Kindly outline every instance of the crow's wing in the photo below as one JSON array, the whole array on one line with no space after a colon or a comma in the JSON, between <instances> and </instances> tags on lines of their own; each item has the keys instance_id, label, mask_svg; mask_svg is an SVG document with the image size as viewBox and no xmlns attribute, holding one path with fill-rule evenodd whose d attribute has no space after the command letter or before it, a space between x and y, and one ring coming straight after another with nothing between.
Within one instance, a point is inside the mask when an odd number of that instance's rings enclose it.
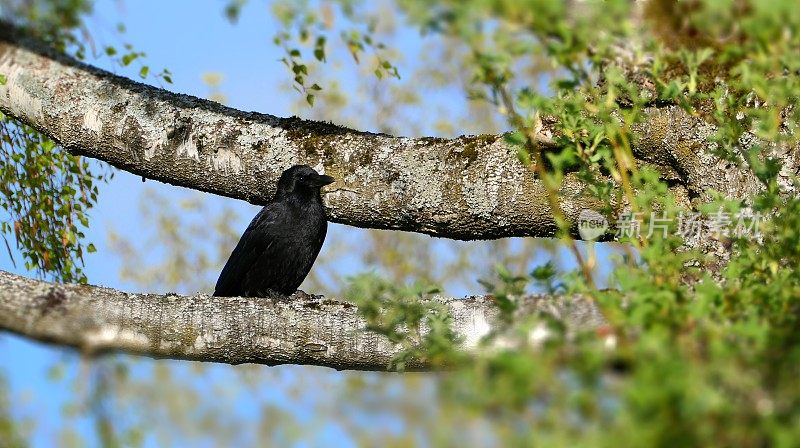
<instances>
[{"instance_id":1,"label":"crow's wing","mask_svg":"<svg viewBox=\"0 0 800 448\"><path fill-rule=\"evenodd\" d=\"M275 223L278 213L269 206L275 204L269 204L260 211L253 219L243 234L224 267L216 284L214 296L231 297L245 295L244 285L248 272L259 258L273 243L270 232L264 231L265 228Z\"/></svg>"}]
</instances>

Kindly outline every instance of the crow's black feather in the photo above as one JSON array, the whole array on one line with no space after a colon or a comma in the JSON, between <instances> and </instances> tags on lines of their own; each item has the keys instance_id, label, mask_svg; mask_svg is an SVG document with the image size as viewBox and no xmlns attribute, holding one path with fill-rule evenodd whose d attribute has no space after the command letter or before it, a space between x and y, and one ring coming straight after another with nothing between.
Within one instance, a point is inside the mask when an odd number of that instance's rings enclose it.
<instances>
[{"instance_id":1,"label":"crow's black feather","mask_svg":"<svg viewBox=\"0 0 800 448\"><path fill-rule=\"evenodd\" d=\"M306 277L320 250L326 234L327 222L320 195L320 187L333 182L333 178L319 174L307 165L297 165L283 172L279 181L275 197L254 218L245 231L222 271L215 288L214 296L263 296L272 291L287 295L292 294Z\"/></svg>"}]
</instances>

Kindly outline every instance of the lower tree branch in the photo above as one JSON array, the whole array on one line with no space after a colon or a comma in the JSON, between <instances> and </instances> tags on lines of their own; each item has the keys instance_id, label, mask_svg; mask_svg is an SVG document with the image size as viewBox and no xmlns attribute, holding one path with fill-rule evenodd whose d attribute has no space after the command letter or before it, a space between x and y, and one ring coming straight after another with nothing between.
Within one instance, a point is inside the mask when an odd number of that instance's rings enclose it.
<instances>
[{"instance_id":1,"label":"lower tree branch","mask_svg":"<svg viewBox=\"0 0 800 448\"><path fill-rule=\"evenodd\" d=\"M366 330L366 323L357 312L357 307L349 302L309 295L299 291L289 298L279 296L262 298L221 298L200 294L189 296L127 293L103 287L84 285L64 285L34 280L0 271L0 328L32 339L73 348L92 355L108 352L125 352L153 357L237 364L254 363L270 365L293 364L326 366L338 369L386 370L400 348L379 334ZM452 328L462 338L464 350L475 350L479 340L498 323L498 313L490 297L475 296L459 299L438 296L430 299L444 303L452 317ZM603 322L595 306L585 300L534 295L522 299L523 311L541 310L552 314L574 328L591 328ZM405 366L411 370L423 370L431 368L424 361L414 360Z\"/></svg>"}]
</instances>

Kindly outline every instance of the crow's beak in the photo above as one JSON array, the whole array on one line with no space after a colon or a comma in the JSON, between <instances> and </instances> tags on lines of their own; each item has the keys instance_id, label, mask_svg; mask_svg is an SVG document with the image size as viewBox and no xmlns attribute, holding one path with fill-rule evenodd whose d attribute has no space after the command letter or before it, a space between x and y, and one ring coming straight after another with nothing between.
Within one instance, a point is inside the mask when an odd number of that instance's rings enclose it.
<instances>
[{"instance_id":1,"label":"crow's beak","mask_svg":"<svg viewBox=\"0 0 800 448\"><path fill-rule=\"evenodd\" d=\"M327 175L318 175L314 180L314 184L319 187L327 185L332 183L335 182L335 178L332 177Z\"/></svg>"}]
</instances>

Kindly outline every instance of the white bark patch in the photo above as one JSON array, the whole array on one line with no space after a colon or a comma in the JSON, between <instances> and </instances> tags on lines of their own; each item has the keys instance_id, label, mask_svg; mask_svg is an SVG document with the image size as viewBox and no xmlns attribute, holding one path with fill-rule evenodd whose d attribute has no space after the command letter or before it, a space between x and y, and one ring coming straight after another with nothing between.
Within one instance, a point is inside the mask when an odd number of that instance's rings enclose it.
<instances>
[{"instance_id":1,"label":"white bark patch","mask_svg":"<svg viewBox=\"0 0 800 448\"><path fill-rule=\"evenodd\" d=\"M282 341L274 337L267 335L260 335L256 336L254 342L259 346L263 347L276 348L282 346Z\"/></svg>"},{"instance_id":2,"label":"white bark patch","mask_svg":"<svg viewBox=\"0 0 800 448\"><path fill-rule=\"evenodd\" d=\"M243 168L242 160L235 152L225 149L219 149L216 153L211 156L211 162L213 167L217 170L227 171L229 172L238 173L242 172Z\"/></svg>"},{"instance_id":3,"label":"white bark patch","mask_svg":"<svg viewBox=\"0 0 800 448\"><path fill-rule=\"evenodd\" d=\"M41 116L43 111L42 100L33 96L20 85L21 77L26 73L24 69L9 62L11 58L6 58L0 65L0 73L6 76L6 84L0 87L0 95L5 90L6 97L8 98L8 106L17 114L35 119Z\"/></svg>"},{"instance_id":4,"label":"white bark patch","mask_svg":"<svg viewBox=\"0 0 800 448\"><path fill-rule=\"evenodd\" d=\"M399 163L394 166L400 177L391 184L389 191L397 196L408 195L408 207L416 210L431 209L438 209L443 203L443 193L449 188L444 184L446 168L440 159L429 153L421 153L414 151L404 151L402 156L398 158ZM388 146L388 150L378 154L386 158L393 153L398 152L394 147Z\"/></svg>"},{"instance_id":5,"label":"white bark patch","mask_svg":"<svg viewBox=\"0 0 800 448\"><path fill-rule=\"evenodd\" d=\"M193 345L189 347L187 347L187 351L197 353L202 353L208 349L211 338L207 338L204 334L199 334L195 339Z\"/></svg>"},{"instance_id":6,"label":"white bark patch","mask_svg":"<svg viewBox=\"0 0 800 448\"><path fill-rule=\"evenodd\" d=\"M177 151L177 155L180 157L187 157L192 159L196 161L200 161L199 154L199 150L192 137L190 134L182 144L178 146Z\"/></svg>"},{"instance_id":7,"label":"white bark patch","mask_svg":"<svg viewBox=\"0 0 800 448\"><path fill-rule=\"evenodd\" d=\"M97 134L101 132L103 123L101 119L99 110L95 108L90 108L84 116L83 124L82 128L93 132Z\"/></svg>"},{"instance_id":8,"label":"white bark patch","mask_svg":"<svg viewBox=\"0 0 800 448\"><path fill-rule=\"evenodd\" d=\"M289 142L285 137L285 131L266 124L255 123L248 126L234 126L242 131L237 138L237 143L244 147L255 147L267 143L271 143L280 146L288 146Z\"/></svg>"},{"instance_id":9,"label":"white bark patch","mask_svg":"<svg viewBox=\"0 0 800 448\"><path fill-rule=\"evenodd\" d=\"M513 197L520 192L523 184L523 169L519 168L520 164L505 153L501 146L495 145L496 149L490 151L480 166L480 171L466 170L461 183L462 194L469 207L469 211L474 215L486 219L491 217L500 204L501 196Z\"/></svg>"},{"instance_id":10,"label":"white bark patch","mask_svg":"<svg viewBox=\"0 0 800 448\"><path fill-rule=\"evenodd\" d=\"M32 96L25 90L17 86L12 85L10 92L10 99L13 104L19 104L20 109L24 111L26 116L35 118L42 115L42 101L39 99Z\"/></svg>"},{"instance_id":11,"label":"white bark patch","mask_svg":"<svg viewBox=\"0 0 800 448\"><path fill-rule=\"evenodd\" d=\"M494 208L492 204L488 201L488 196L486 193L488 188L483 178L479 177L471 179L466 176L462 180L462 193L471 213L482 218L489 218Z\"/></svg>"},{"instance_id":12,"label":"white bark patch","mask_svg":"<svg viewBox=\"0 0 800 448\"><path fill-rule=\"evenodd\" d=\"M354 203L358 201L360 197L356 192L349 190L345 190L335 189L330 191L323 191L323 203L328 207L334 207L334 204L349 204Z\"/></svg>"},{"instance_id":13,"label":"white bark patch","mask_svg":"<svg viewBox=\"0 0 800 448\"><path fill-rule=\"evenodd\" d=\"M138 351L144 351L150 348L150 342L149 338L142 334L110 327L103 327L93 331L87 332L83 337L84 344L89 350L107 347L124 347L131 350Z\"/></svg>"},{"instance_id":14,"label":"white bark patch","mask_svg":"<svg viewBox=\"0 0 800 448\"><path fill-rule=\"evenodd\" d=\"M324 164L321 162L320 162L316 164L311 167L316 170L318 173L322 174L326 174Z\"/></svg>"},{"instance_id":15,"label":"white bark patch","mask_svg":"<svg viewBox=\"0 0 800 448\"><path fill-rule=\"evenodd\" d=\"M144 156L145 160L149 160L153 158L155 156L158 149L155 145L150 145L145 148L144 152Z\"/></svg>"},{"instance_id":16,"label":"white bark patch","mask_svg":"<svg viewBox=\"0 0 800 448\"><path fill-rule=\"evenodd\" d=\"M491 331L491 326L483 313L473 313L473 315L469 327L463 329L463 348L468 350L476 348L482 339Z\"/></svg>"},{"instance_id":17,"label":"white bark patch","mask_svg":"<svg viewBox=\"0 0 800 448\"><path fill-rule=\"evenodd\" d=\"M127 98L123 98L124 102L128 104L125 110L125 114L117 127L117 135L121 137L125 137L126 127L135 125L134 133L138 134L134 137L144 144L144 159L149 160L156 156L159 151L166 147L169 140L168 133L165 122L160 120L154 119L154 117L166 117L174 115L173 109L165 107L161 107L156 110L149 110L146 103L143 103L141 99L133 94L126 93Z\"/></svg>"}]
</instances>

